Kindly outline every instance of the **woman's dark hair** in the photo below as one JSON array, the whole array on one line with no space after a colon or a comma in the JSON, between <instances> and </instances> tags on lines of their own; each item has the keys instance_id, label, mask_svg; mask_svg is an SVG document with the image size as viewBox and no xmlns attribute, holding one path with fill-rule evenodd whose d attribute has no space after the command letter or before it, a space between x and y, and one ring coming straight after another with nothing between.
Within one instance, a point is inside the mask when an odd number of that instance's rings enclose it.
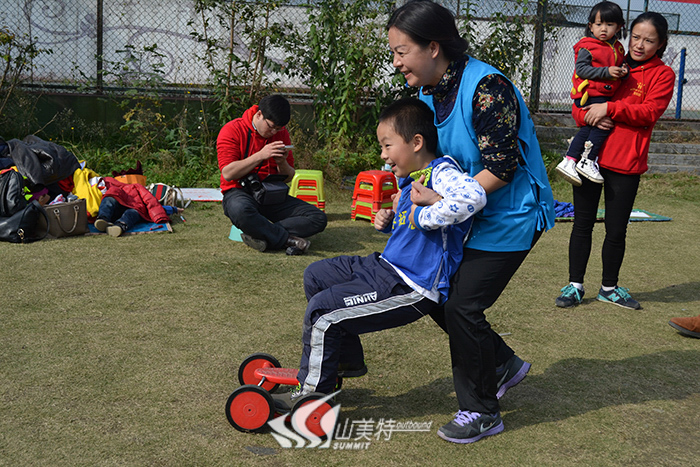
<instances>
[{"instance_id":1,"label":"woman's dark hair","mask_svg":"<svg viewBox=\"0 0 700 467\"><path fill-rule=\"evenodd\" d=\"M415 0L407 3L393 12L387 24L386 30L394 27L406 34L415 42L423 47L427 47L433 40L439 44L447 59L452 62L462 58L469 45L466 39L460 36L456 26L454 15L447 9L431 1L421 0Z\"/></svg>"},{"instance_id":2,"label":"woman's dark hair","mask_svg":"<svg viewBox=\"0 0 700 467\"><path fill-rule=\"evenodd\" d=\"M414 136L418 134L423 136L425 146L428 152L435 154L437 149L438 139L437 129L434 124L434 113L426 103L415 98L403 98L392 103L382 110L379 117L379 123L385 122L391 124L395 132L407 143L411 142Z\"/></svg>"},{"instance_id":3,"label":"woman's dark hair","mask_svg":"<svg viewBox=\"0 0 700 467\"><path fill-rule=\"evenodd\" d=\"M668 43L668 23L664 16L655 12L646 12L639 15L630 25L630 33L636 25L640 23L647 22L651 24L655 28L659 41L663 45L657 50L656 55L660 58L662 58Z\"/></svg>"},{"instance_id":4,"label":"woman's dark hair","mask_svg":"<svg viewBox=\"0 0 700 467\"><path fill-rule=\"evenodd\" d=\"M618 33L618 37L624 37L624 28L625 22L623 13L621 8L618 4L608 1L604 1L595 5L592 9L589 15L585 35L588 37L594 37L588 25L595 23L597 14L600 14L600 19L602 22L619 24L622 28Z\"/></svg>"},{"instance_id":5,"label":"woman's dark hair","mask_svg":"<svg viewBox=\"0 0 700 467\"><path fill-rule=\"evenodd\" d=\"M259 109L262 113L263 117L272 121L277 127L285 127L290 120L291 116L290 102L286 98L280 95L269 95L261 99L259 103Z\"/></svg>"}]
</instances>

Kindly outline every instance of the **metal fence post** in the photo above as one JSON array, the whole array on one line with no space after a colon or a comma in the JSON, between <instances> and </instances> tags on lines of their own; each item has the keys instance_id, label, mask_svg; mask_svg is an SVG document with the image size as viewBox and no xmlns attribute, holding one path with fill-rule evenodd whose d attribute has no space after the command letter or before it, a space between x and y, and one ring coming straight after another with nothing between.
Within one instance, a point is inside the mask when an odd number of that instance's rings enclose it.
<instances>
[{"instance_id":1,"label":"metal fence post","mask_svg":"<svg viewBox=\"0 0 700 467\"><path fill-rule=\"evenodd\" d=\"M103 91L103 0L97 0L96 29L96 92L101 95Z\"/></svg>"},{"instance_id":2,"label":"metal fence post","mask_svg":"<svg viewBox=\"0 0 700 467\"><path fill-rule=\"evenodd\" d=\"M544 42L544 25L546 21L547 7L548 0L539 0L537 6L537 17L535 29L535 34L533 56L533 71L531 85L529 108L530 112L536 112L539 110L540 90Z\"/></svg>"},{"instance_id":3,"label":"metal fence post","mask_svg":"<svg viewBox=\"0 0 700 467\"><path fill-rule=\"evenodd\" d=\"M680 61L678 79L678 87L676 109L675 118L680 119L681 117L682 105L683 87L686 81L684 77L685 67L686 48L682 48L680 52Z\"/></svg>"}]
</instances>

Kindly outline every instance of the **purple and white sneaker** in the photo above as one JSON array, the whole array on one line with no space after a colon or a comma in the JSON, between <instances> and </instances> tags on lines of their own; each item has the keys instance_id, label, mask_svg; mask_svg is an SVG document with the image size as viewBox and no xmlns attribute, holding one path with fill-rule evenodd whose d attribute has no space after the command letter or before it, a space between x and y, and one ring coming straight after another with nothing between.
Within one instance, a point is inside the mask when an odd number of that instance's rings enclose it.
<instances>
[{"instance_id":1,"label":"purple and white sneaker","mask_svg":"<svg viewBox=\"0 0 700 467\"><path fill-rule=\"evenodd\" d=\"M437 433L441 438L454 443L463 444L475 442L486 436L498 434L504 430L504 426L499 413L491 414L482 414L477 412L463 411L461 410L456 413L454 420L440 428Z\"/></svg>"},{"instance_id":2,"label":"purple and white sneaker","mask_svg":"<svg viewBox=\"0 0 700 467\"><path fill-rule=\"evenodd\" d=\"M505 364L497 368L497 375L498 379L497 386L497 398L500 399L508 390L521 382L526 376L529 371L531 364L524 361L514 354Z\"/></svg>"}]
</instances>

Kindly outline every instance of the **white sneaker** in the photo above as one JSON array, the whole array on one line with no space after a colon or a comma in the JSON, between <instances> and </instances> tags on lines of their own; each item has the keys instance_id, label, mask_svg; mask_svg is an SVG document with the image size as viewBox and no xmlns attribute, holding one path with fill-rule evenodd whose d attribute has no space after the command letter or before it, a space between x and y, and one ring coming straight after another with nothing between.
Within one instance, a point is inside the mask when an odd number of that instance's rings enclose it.
<instances>
[{"instance_id":1,"label":"white sneaker","mask_svg":"<svg viewBox=\"0 0 700 467\"><path fill-rule=\"evenodd\" d=\"M570 183L575 186L581 186L582 182L577 172L576 167L576 163L574 160L567 157L563 157L565 158L556 166L556 171L566 179Z\"/></svg>"},{"instance_id":2,"label":"white sneaker","mask_svg":"<svg viewBox=\"0 0 700 467\"><path fill-rule=\"evenodd\" d=\"M575 166L577 172L582 176L595 183L601 184L605 182L599 171L596 162L590 160L582 157L582 158Z\"/></svg>"}]
</instances>

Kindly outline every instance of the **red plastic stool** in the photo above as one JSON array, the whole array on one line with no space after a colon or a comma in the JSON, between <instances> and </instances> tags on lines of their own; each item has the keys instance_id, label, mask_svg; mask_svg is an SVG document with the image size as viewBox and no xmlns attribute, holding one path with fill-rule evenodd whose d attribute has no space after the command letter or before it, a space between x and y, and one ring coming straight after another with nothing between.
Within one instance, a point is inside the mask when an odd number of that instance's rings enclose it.
<instances>
[{"instance_id":1,"label":"red plastic stool","mask_svg":"<svg viewBox=\"0 0 700 467\"><path fill-rule=\"evenodd\" d=\"M353 206L351 212L351 219L354 220L357 218L364 218L370 220L373 224L378 210L373 210L372 203L368 203L361 201L356 201ZM391 200L387 202L383 203L380 208L391 209L393 204Z\"/></svg>"},{"instance_id":2,"label":"red plastic stool","mask_svg":"<svg viewBox=\"0 0 700 467\"><path fill-rule=\"evenodd\" d=\"M395 176L390 172L374 170L359 172L355 182L355 187L353 195L352 214L353 220L357 215L357 210L358 202L366 205L368 202L371 207L370 212L372 222L374 219L374 215L381 209L391 205L391 196L398 191ZM360 217L367 217L366 209L360 209L361 214Z\"/></svg>"}]
</instances>

